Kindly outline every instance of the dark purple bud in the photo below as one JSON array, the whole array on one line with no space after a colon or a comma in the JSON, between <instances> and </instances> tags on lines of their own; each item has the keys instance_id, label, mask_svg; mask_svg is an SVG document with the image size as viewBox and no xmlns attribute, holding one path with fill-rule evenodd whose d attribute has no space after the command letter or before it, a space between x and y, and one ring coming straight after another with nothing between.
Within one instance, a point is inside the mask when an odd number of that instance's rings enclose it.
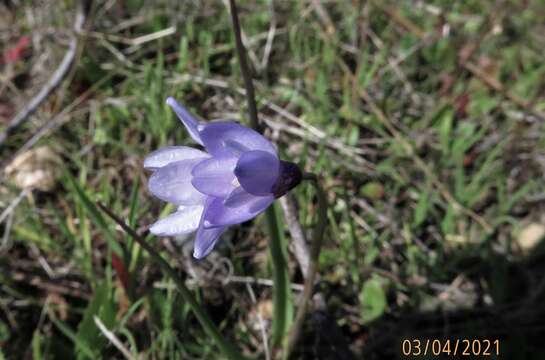
<instances>
[{"instance_id":1,"label":"dark purple bud","mask_svg":"<svg viewBox=\"0 0 545 360\"><path fill-rule=\"evenodd\" d=\"M272 192L276 198L278 198L284 195L292 189L296 187L302 180L302 173L298 165L294 163L285 161L280 161L280 173L277 180L272 188Z\"/></svg>"}]
</instances>

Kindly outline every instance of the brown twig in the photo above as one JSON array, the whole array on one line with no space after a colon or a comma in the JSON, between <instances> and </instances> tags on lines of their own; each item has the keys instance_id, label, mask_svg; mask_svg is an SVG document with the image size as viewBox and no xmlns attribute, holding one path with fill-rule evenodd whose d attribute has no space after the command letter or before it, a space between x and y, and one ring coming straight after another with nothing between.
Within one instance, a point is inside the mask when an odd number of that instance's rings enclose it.
<instances>
[{"instance_id":1,"label":"brown twig","mask_svg":"<svg viewBox=\"0 0 545 360\"><path fill-rule=\"evenodd\" d=\"M78 34L81 32L85 19L84 5L82 0L77 5L77 11L73 29L75 33L72 38L69 44L69 47L62 61L51 77L41 89L30 101L10 122L2 133L0 133L0 146L5 142L9 135L27 121L30 115L34 113L37 109L62 82L66 77L73 63L77 53L78 43Z\"/></svg>"}]
</instances>

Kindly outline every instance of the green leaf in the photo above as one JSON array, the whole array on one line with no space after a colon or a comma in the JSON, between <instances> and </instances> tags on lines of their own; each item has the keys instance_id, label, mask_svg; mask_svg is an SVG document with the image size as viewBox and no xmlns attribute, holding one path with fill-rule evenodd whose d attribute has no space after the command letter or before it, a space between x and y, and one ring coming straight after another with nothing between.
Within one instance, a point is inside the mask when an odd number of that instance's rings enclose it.
<instances>
[{"instance_id":1,"label":"green leaf","mask_svg":"<svg viewBox=\"0 0 545 360\"><path fill-rule=\"evenodd\" d=\"M386 307L386 296L380 281L376 278L373 278L366 281L360 293L359 299L361 304L362 317L363 323L369 323L383 315Z\"/></svg>"},{"instance_id":2,"label":"green leaf","mask_svg":"<svg viewBox=\"0 0 545 360\"><path fill-rule=\"evenodd\" d=\"M455 229L455 221L456 215L454 210L452 206L449 205L443 219L441 223L441 228L444 235L451 234L453 234Z\"/></svg>"},{"instance_id":3,"label":"green leaf","mask_svg":"<svg viewBox=\"0 0 545 360\"><path fill-rule=\"evenodd\" d=\"M418 202L415 209L414 214L413 226L416 228L422 224L426 219L429 208L430 196L429 190L428 188L420 194Z\"/></svg>"},{"instance_id":4,"label":"green leaf","mask_svg":"<svg viewBox=\"0 0 545 360\"><path fill-rule=\"evenodd\" d=\"M442 150L445 155L447 155L450 153L450 149L451 133L453 121L453 111L446 111L443 115L440 126L439 131L439 137Z\"/></svg>"},{"instance_id":5,"label":"green leaf","mask_svg":"<svg viewBox=\"0 0 545 360\"><path fill-rule=\"evenodd\" d=\"M3 343L10 339L10 330L8 326L4 321L0 320L0 343Z\"/></svg>"},{"instance_id":6,"label":"green leaf","mask_svg":"<svg viewBox=\"0 0 545 360\"><path fill-rule=\"evenodd\" d=\"M41 350L41 335L39 331L40 330L35 330L32 340L32 356L33 360L40 360L43 358Z\"/></svg>"},{"instance_id":7,"label":"green leaf","mask_svg":"<svg viewBox=\"0 0 545 360\"><path fill-rule=\"evenodd\" d=\"M360 190L360 194L365 197L371 200L380 200L384 195L385 190L383 186L380 182L376 181L371 181L362 186Z\"/></svg>"}]
</instances>

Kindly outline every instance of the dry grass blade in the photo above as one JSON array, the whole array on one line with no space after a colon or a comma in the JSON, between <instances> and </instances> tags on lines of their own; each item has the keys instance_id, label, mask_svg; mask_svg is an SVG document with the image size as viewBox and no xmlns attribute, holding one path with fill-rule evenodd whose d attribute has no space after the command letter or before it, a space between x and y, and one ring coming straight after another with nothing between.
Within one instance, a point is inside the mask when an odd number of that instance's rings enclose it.
<instances>
[{"instance_id":1,"label":"dry grass blade","mask_svg":"<svg viewBox=\"0 0 545 360\"><path fill-rule=\"evenodd\" d=\"M115 335L114 333L107 329L101 320L96 316L93 317L94 321L96 325L104 336L121 352L126 359L131 360L138 360L131 353Z\"/></svg>"}]
</instances>

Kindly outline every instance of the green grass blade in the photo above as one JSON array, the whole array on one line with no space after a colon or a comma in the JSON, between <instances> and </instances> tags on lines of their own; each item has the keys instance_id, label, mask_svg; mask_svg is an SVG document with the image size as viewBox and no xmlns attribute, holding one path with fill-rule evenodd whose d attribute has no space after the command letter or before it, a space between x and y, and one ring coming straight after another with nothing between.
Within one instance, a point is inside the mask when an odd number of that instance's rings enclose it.
<instances>
[{"instance_id":1,"label":"green grass blade","mask_svg":"<svg viewBox=\"0 0 545 360\"><path fill-rule=\"evenodd\" d=\"M273 289L273 308L272 331L272 342L273 346L280 346L287 335L291 326L293 319L293 304L292 300L289 276L285 255L286 254L285 243L282 230L280 224L277 210L274 204L266 210L266 214L269 232L269 246L272 265L274 286Z\"/></svg>"}]
</instances>

